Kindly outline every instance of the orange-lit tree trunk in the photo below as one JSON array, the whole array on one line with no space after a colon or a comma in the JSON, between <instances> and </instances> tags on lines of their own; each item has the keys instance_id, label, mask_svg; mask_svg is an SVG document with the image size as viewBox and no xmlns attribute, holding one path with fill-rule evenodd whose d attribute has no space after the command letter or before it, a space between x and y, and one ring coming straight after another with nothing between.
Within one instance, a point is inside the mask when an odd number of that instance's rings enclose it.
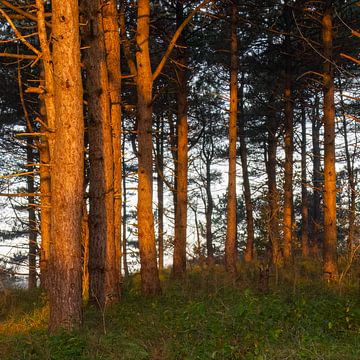
<instances>
[{"instance_id":1,"label":"orange-lit tree trunk","mask_svg":"<svg viewBox=\"0 0 360 360\"><path fill-rule=\"evenodd\" d=\"M177 96L177 150L176 185L175 229L173 263L173 276L176 278L181 278L185 275L186 269L186 239L187 217L187 189L188 147L188 123L187 112L188 108L187 97L187 73L186 75L187 61L185 51L185 38L182 33L179 39L179 45L177 61L178 65L176 70L178 83ZM177 28L181 25L184 19L183 8L183 2L178 0L176 6Z\"/></svg>"},{"instance_id":2,"label":"orange-lit tree trunk","mask_svg":"<svg viewBox=\"0 0 360 360\"><path fill-rule=\"evenodd\" d=\"M292 87L292 75L291 71L292 67L290 55L286 55L285 76L285 87L284 91L285 107L284 119L285 133L285 153L284 176L284 203L283 226L283 252L284 260L288 262L292 254L292 239L293 217L293 110ZM285 42L285 47L286 51L291 51L291 41L289 35L286 35Z\"/></svg>"},{"instance_id":3,"label":"orange-lit tree trunk","mask_svg":"<svg viewBox=\"0 0 360 360\"><path fill-rule=\"evenodd\" d=\"M251 192L248 167L247 154L246 136L245 129L244 102L244 78L242 81L240 88L240 118L238 122L239 131L240 153L241 163L242 169L243 185L243 189L245 203L246 219L247 236L246 247L244 257L245 262L249 262L253 261L254 255L254 228L253 209L251 197Z\"/></svg>"},{"instance_id":4,"label":"orange-lit tree trunk","mask_svg":"<svg viewBox=\"0 0 360 360\"><path fill-rule=\"evenodd\" d=\"M136 71L137 105L137 115L138 129L137 129L138 141L138 232L141 268L142 290L144 294L156 294L161 291L157 264L154 223L154 218L152 208L152 106L152 92L153 82L160 74L176 43L184 28L196 13L212 0L205 0L191 12L175 32L163 57L153 73L150 60L149 43L150 17L150 5L149 0L140 0L137 2L136 65L137 69L134 69L134 63L129 60L129 66L132 73ZM127 35L122 30L123 35Z\"/></svg>"},{"instance_id":5,"label":"orange-lit tree trunk","mask_svg":"<svg viewBox=\"0 0 360 360\"><path fill-rule=\"evenodd\" d=\"M105 36L102 12L109 4L103 7L99 0L92 0L86 3L87 21L89 25L87 37L89 47L85 56L88 99L88 114L89 122L88 126L90 170L89 181L89 200L90 204L89 219L89 296L96 304L102 308L108 304L118 301L119 297L120 272L119 257L115 244L114 210L114 167L113 144L114 139L111 115L110 89L109 82L107 56L105 45Z\"/></svg>"},{"instance_id":6,"label":"orange-lit tree trunk","mask_svg":"<svg viewBox=\"0 0 360 360\"><path fill-rule=\"evenodd\" d=\"M49 326L51 331L56 331L60 329L70 330L79 328L82 322L81 259L81 224L83 200L84 150L83 99L80 58L79 20L78 2L74 0L52 0L52 37L57 40L53 42L53 72L55 80L54 85L54 96L56 117L53 158L51 162L51 193L52 197L51 206L51 241L49 280L50 322Z\"/></svg>"},{"instance_id":7,"label":"orange-lit tree trunk","mask_svg":"<svg viewBox=\"0 0 360 360\"><path fill-rule=\"evenodd\" d=\"M117 281L119 281L121 276L121 226L122 222L121 218L122 200L122 183L121 138L121 85L120 44L117 4L117 0L109 0L102 6L102 10L105 44L107 69L108 73L108 81L110 100L110 119L112 136L113 158L113 172L114 200L113 206L114 210L114 231L115 253L115 264Z\"/></svg>"},{"instance_id":8,"label":"orange-lit tree trunk","mask_svg":"<svg viewBox=\"0 0 360 360\"><path fill-rule=\"evenodd\" d=\"M40 96L40 107L41 129L42 135L38 144L40 159L40 182L41 204L40 203L41 215L40 230L41 236L40 259L40 272L41 286L47 289L46 282L49 257L50 253L51 231L51 177L50 162L52 155L54 144L55 114L54 91L53 64L49 44L49 38L47 32L45 19L44 0L36 0L37 14L38 33L42 56L42 62L40 66L40 78L41 84L45 90Z\"/></svg>"},{"instance_id":9,"label":"orange-lit tree trunk","mask_svg":"<svg viewBox=\"0 0 360 360\"><path fill-rule=\"evenodd\" d=\"M238 86L237 82L238 66L237 26L238 20L237 21L238 15L237 1L233 0L231 7L231 28L230 51L231 60L230 83L230 107L229 130L229 167L228 182L227 229L225 247L225 266L227 271L231 276L235 276L236 272L237 249L236 245L237 241L236 196L236 150L237 132Z\"/></svg>"},{"instance_id":10,"label":"orange-lit tree trunk","mask_svg":"<svg viewBox=\"0 0 360 360\"><path fill-rule=\"evenodd\" d=\"M302 132L301 141L301 197L302 201L301 210L301 241L302 257L308 257L309 253L309 204L308 200L307 179L307 164L306 157L307 143L306 120L305 105L303 100L301 103L301 134Z\"/></svg>"},{"instance_id":11,"label":"orange-lit tree trunk","mask_svg":"<svg viewBox=\"0 0 360 360\"><path fill-rule=\"evenodd\" d=\"M325 279L330 281L336 279L338 275L337 260L337 235L336 212L336 182L335 159L335 116L334 93L333 68L332 60L333 46L332 1L326 1L324 14L322 20L322 36L324 51L323 51L325 59L323 67L324 95L323 113L324 131L324 224L324 261L323 270Z\"/></svg>"},{"instance_id":12,"label":"orange-lit tree trunk","mask_svg":"<svg viewBox=\"0 0 360 360\"><path fill-rule=\"evenodd\" d=\"M149 0L139 0L137 14L137 34L136 38L137 48L136 54L137 72L136 82L137 92L138 132L138 203L137 207L138 217L138 233L141 267L142 289L143 293L149 295L158 294L161 290L157 265L154 225L154 220L152 208L152 118L152 89L153 83L149 49L150 7Z\"/></svg>"}]
</instances>

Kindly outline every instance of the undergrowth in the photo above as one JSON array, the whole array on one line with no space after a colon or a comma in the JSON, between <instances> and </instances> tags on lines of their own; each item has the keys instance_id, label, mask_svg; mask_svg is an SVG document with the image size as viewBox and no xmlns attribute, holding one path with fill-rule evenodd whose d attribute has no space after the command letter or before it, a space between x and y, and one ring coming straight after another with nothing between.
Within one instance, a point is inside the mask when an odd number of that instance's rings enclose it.
<instances>
[{"instance_id":1,"label":"undergrowth","mask_svg":"<svg viewBox=\"0 0 360 360\"><path fill-rule=\"evenodd\" d=\"M84 325L82 331L70 334L62 333L52 336L47 335L47 319L48 313L46 300L39 291L32 292L18 291L7 294L8 298L1 300L0 325L0 359L7 360L24 359L51 359L55 360L78 359L122 359L126 360L157 359L181 360L210 359L315 359L354 360L360 359L360 307L358 290L355 286L331 287L302 276L300 269L298 273L285 272L276 277L270 272L268 289L260 289L257 284L258 275L255 268L244 269L237 280L229 280L220 267L211 269L193 269L184 281L174 282L168 279L168 273L163 274L163 296L144 298L140 293L139 279L137 275L129 279L125 287L122 302L106 311L104 326L101 312L90 306L84 309Z\"/></svg>"}]
</instances>

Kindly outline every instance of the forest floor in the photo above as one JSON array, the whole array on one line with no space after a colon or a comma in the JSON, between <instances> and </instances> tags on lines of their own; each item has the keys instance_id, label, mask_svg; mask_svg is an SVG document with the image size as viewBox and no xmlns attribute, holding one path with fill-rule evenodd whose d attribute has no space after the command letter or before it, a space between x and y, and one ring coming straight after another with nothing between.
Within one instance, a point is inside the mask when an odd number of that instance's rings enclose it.
<instances>
[{"instance_id":1,"label":"forest floor","mask_svg":"<svg viewBox=\"0 0 360 360\"><path fill-rule=\"evenodd\" d=\"M205 269L195 268L182 283L173 282L164 274L162 296L147 298L142 297L139 290L139 276L135 275L125 284L122 303L102 312L90 306L84 307L84 326L81 332L51 336L47 334L48 305L40 291L29 292L22 290L17 290L2 296L0 303L0 360L32 359L36 360L49 359L65 360L82 359L166 360L227 359L311 359L360 360L360 297L358 285L329 286L318 281L285 272L276 276L270 275L269 289L258 281L259 275L254 269L241 274L236 282L229 281L221 268Z\"/></svg>"}]
</instances>

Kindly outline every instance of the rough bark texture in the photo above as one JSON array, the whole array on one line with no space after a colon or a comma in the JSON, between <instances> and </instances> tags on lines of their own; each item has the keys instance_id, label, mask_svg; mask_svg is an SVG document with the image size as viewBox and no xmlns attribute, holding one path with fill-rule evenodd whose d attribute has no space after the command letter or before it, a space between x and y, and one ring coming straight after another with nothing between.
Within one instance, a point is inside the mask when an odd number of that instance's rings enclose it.
<instances>
[{"instance_id":1,"label":"rough bark texture","mask_svg":"<svg viewBox=\"0 0 360 360\"><path fill-rule=\"evenodd\" d=\"M251 197L251 191L249 177L247 155L246 135L245 130L245 120L243 106L244 97L243 80L240 87L240 117L238 123L239 132L240 154L242 170L243 184L243 190L245 203L247 236L246 247L244 254L244 258L245 262L249 262L253 261L254 255L254 228L253 209Z\"/></svg>"},{"instance_id":2,"label":"rough bark texture","mask_svg":"<svg viewBox=\"0 0 360 360\"><path fill-rule=\"evenodd\" d=\"M51 215L52 226L51 231L51 242L49 281L50 319L49 327L52 332L60 329L71 330L80 327L82 320L81 261L81 223L83 200L84 152L83 99L80 60L80 51L78 2L74 0L53 0L52 5L52 34L54 39L53 46L53 69L55 79L54 95L56 114L56 119L54 153L51 163L52 176L51 189L52 200Z\"/></svg>"},{"instance_id":3,"label":"rough bark texture","mask_svg":"<svg viewBox=\"0 0 360 360\"><path fill-rule=\"evenodd\" d=\"M40 107L41 129L42 135L38 144L40 159L40 184L41 202L40 206L41 212L41 220L40 227L41 237L40 260L40 270L41 286L46 289L47 288L46 281L50 251L51 233L51 176L50 163L52 156L54 144L55 114L53 65L45 21L44 0L36 0L37 14L38 33L42 56L42 62L40 66L40 81L45 90L40 96Z\"/></svg>"},{"instance_id":4,"label":"rough bark texture","mask_svg":"<svg viewBox=\"0 0 360 360\"><path fill-rule=\"evenodd\" d=\"M176 70L178 84L177 95L177 164L175 177L177 177L175 219L175 232L174 243L173 266L173 276L176 278L181 278L185 275L186 269L186 238L187 216L187 190L188 148L188 125L187 112L188 108L187 99L187 78L186 71L187 61L185 51L185 44L183 32L179 39L179 43L181 46L178 51L177 62L178 66ZM181 1L177 1L176 7L177 27L181 25L184 19L183 10L183 5Z\"/></svg>"},{"instance_id":5,"label":"rough bark texture","mask_svg":"<svg viewBox=\"0 0 360 360\"><path fill-rule=\"evenodd\" d=\"M115 263L117 281L120 281L121 271L121 217L122 197L121 180L122 172L121 149L121 84L120 43L117 4L116 0L109 0L102 6L102 10L105 44L107 69L108 73L108 81L110 100L110 118L112 138L113 156L113 175L114 197L113 211L114 221Z\"/></svg>"},{"instance_id":6,"label":"rough bark texture","mask_svg":"<svg viewBox=\"0 0 360 360\"><path fill-rule=\"evenodd\" d=\"M119 256L115 245L114 208L114 178L113 131L111 115L110 90L108 74L108 65L106 56L104 26L101 10L101 4L99 0L92 0L87 3L87 20L89 25L87 37L89 41L85 59L87 73L88 111L89 123L88 127L89 145L90 174L89 199L90 204L89 219L89 296L99 307L103 308L107 305L118 301L119 297L120 269L118 264Z\"/></svg>"},{"instance_id":7,"label":"rough bark texture","mask_svg":"<svg viewBox=\"0 0 360 360\"><path fill-rule=\"evenodd\" d=\"M323 79L324 83L324 113L323 117L324 127L324 217L324 262L323 269L325 280L334 280L338 277L337 258L337 234L336 211L336 182L335 159L335 117L334 94L333 67L332 63L333 41L333 32L331 4L328 0L322 20L322 37L324 49L324 56L326 59L324 63Z\"/></svg>"},{"instance_id":8,"label":"rough bark texture","mask_svg":"<svg viewBox=\"0 0 360 360\"><path fill-rule=\"evenodd\" d=\"M137 207L138 213L138 232L141 268L142 290L144 294L149 295L158 294L161 290L157 265L154 225L154 220L152 208L152 103L152 74L150 61L149 46L150 10L149 0L138 0L137 23L137 34L136 38L137 46L136 56L137 68L137 79L136 84L137 88L138 136L138 203Z\"/></svg>"},{"instance_id":9,"label":"rough bark texture","mask_svg":"<svg viewBox=\"0 0 360 360\"><path fill-rule=\"evenodd\" d=\"M292 77L291 70L292 66L289 57L286 59L285 80L285 88L284 92L285 106L285 116L284 120L285 130L285 153L284 176L284 203L283 226L283 253L285 261L289 261L292 254L292 239L293 217L293 110L292 87ZM285 44L290 44L290 39L288 35L285 40ZM287 51L290 51L290 46L286 46Z\"/></svg>"},{"instance_id":10,"label":"rough bark texture","mask_svg":"<svg viewBox=\"0 0 360 360\"><path fill-rule=\"evenodd\" d=\"M236 243L237 236L236 201L236 153L237 131L238 88L237 84L238 62L237 29L237 1L232 1L231 16L231 40L230 47L231 61L230 84L230 107L229 130L229 167L228 182L227 229L225 247L225 266L228 273L233 277L236 273L237 248Z\"/></svg>"},{"instance_id":11,"label":"rough bark texture","mask_svg":"<svg viewBox=\"0 0 360 360\"><path fill-rule=\"evenodd\" d=\"M303 102L301 105L301 127L302 131L301 144L301 197L302 201L301 210L301 248L303 257L308 257L309 253L309 205L308 201L307 180L307 168L306 153L307 147L306 124L306 120L305 105Z\"/></svg>"}]
</instances>

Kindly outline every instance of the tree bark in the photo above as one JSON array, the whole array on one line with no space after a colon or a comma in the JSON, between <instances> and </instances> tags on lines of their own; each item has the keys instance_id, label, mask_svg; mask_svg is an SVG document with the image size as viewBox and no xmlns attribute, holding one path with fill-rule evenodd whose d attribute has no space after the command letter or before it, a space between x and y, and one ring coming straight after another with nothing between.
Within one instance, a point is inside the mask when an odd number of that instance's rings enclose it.
<instances>
[{"instance_id":1,"label":"tree bark","mask_svg":"<svg viewBox=\"0 0 360 360\"><path fill-rule=\"evenodd\" d=\"M230 107L229 130L229 167L228 182L227 229L225 247L225 266L228 273L232 276L236 276L237 246L237 221L236 216L237 210L236 197L236 152L237 130L238 90L237 78L238 72L238 53L237 36L238 14L237 1L233 0L231 7L231 34L230 51L231 61L230 84Z\"/></svg>"},{"instance_id":2,"label":"tree bark","mask_svg":"<svg viewBox=\"0 0 360 360\"><path fill-rule=\"evenodd\" d=\"M302 135L301 140L301 197L302 201L301 210L301 242L302 256L305 258L309 256L309 205L308 201L307 178L307 165L306 156L307 146L306 123L305 103L302 100L301 107L301 131Z\"/></svg>"},{"instance_id":3,"label":"tree bark","mask_svg":"<svg viewBox=\"0 0 360 360\"><path fill-rule=\"evenodd\" d=\"M122 133L123 140L122 143L122 183L123 201L123 205L122 210L123 208L122 221L122 255L124 274L125 278L129 276L129 271L127 259L127 197L126 174L125 155L125 141L124 130ZM124 127L124 124L121 126Z\"/></svg>"},{"instance_id":4,"label":"tree bark","mask_svg":"<svg viewBox=\"0 0 360 360\"><path fill-rule=\"evenodd\" d=\"M32 136L29 136L26 141L27 166L29 173L26 178L27 184L27 191L29 195L27 199L28 203L27 207L28 217L28 244L29 248L28 257L28 268L29 272L28 277L28 289L36 288L37 284L37 251L38 247L37 240L37 233L36 208L34 193L35 193L35 169L34 165L35 159L35 145ZM18 81L20 101L26 123L26 133L33 133L33 127L27 109L25 102L22 82L21 77L21 72L20 61L18 64Z\"/></svg>"},{"instance_id":5,"label":"tree bark","mask_svg":"<svg viewBox=\"0 0 360 360\"><path fill-rule=\"evenodd\" d=\"M284 120L285 130L285 153L284 176L284 203L283 226L283 241L284 239L283 250L284 260L288 262L290 260L292 253L292 240L293 218L293 110L292 87L292 76L291 71L292 65L290 61L289 55L287 55L285 73L285 87L284 91L285 107L285 116ZM290 43L290 39L288 35L286 35L285 44L286 51L291 51Z\"/></svg>"},{"instance_id":6,"label":"tree bark","mask_svg":"<svg viewBox=\"0 0 360 360\"><path fill-rule=\"evenodd\" d=\"M322 249L323 245L320 233L322 225L321 224L321 213L320 209L322 181L321 162L320 139L320 132L321 122L319 116L319 99L316 95L315 99L313 116L312 123L312 131L313 173L312 177L313 187L312 212L311 211L312 219L311 223L312 231L311 246L313 255L319 255Z\"/></svg>"},{"instance_id":7,"label":"tree bark","mask_svg":"<svg viewBox=\"0 0 360 360\"><path fill-rule=\"evenodd\" d=\"M351 261L353 254L353 250L355 234L355 227L356 205L356 184L354 168L354 152L352 155L349 148L348 127L347 121L345 113L343 90L340 78L339 80L339 87L342 116L343 133L344 141L346 164L346 168L348 176L348 226L347 249L347 255L348 261Z\"/></svg>"},{"instance_id":8,"label":"tree bark","mask_svg":"<svg viewBox=\"0 0 360 360\"><path fill-rule=\"evenodd\" d=\"M53 65L46 25L45 17L44 0L36 0L38 33L42 56L42 61L40 67L40 81L45 90L40 96L41 133L44 134L40 139L38 146L40 158L40 184L41 202L40 206L41 212L41 220L40 227L41 237L40 260L40 272L41 286L46 289L47 287L46 282L50 252L51 232L51 174L50 163L52 156L54 144L55 114Z\"/></svg>"},{"instance_id":9,"label":"tree bark","mask_svg":"<svg viewBox=\"0 0 360 360\"><path fill-rule=\"evenodd\" d=\"M138 232L141 268L142 290L145 295L153 295L161 292L160 282L157 265L154 225L154 220L152 208L152 118L152 88L153 84L149 48L150 9L149 0L139 0L137 14L137 34L136 38L137 48L136 54L137 72L136 82L137 90L138 134L138 203L137 207L138 213Z\"/></svg>"},{"instance_id":10,"label":"tree bark","mask_svg":"<svg viewBox=\"0 0 360 360\"><path fill-rule=\"evenodd\" d=\"M87 3L87 20L89 27L87 36L89 48L86 53L85 60L87 74L88 110L89 123L88 127L90 171L89 180L89 200L90 204L89 219L89 297L102 309L107 305L118 301L120 294L120 278L119 253L116 248L115 242L114 203L114 164L113 141L119 138L114 138L111 113L110 93L114 90L110 89L106 48L105 47L105 31L101 4L99 0L92 0Z\"/></svg>"},{"instance_id":11,"label":"tree bark","mask_svg":"<svg viewBox=\"0 0 360 360\"><path fill-rule=\"evenodd\" d=\"M185 48L186 47L184 33L179 38L179 45L182 47L178 49L177 63L178 65L176 70L178 85L177 96L177 171L175 175L177 178L176 194L175 221L174 253L173 256L173 277L180 278L184 277L186 270L186 239L187 217L187 184L188 178L187 174L188 162L188 125L187 112L188 108L187 97L187 76L186 72L187 62ZM179 28L184 19L183 6L182 1L177 1L176 6L177 27Z\"/></svg>"},{"instance_id":12,"label":"tree bark","mask_svg":"<svg viewBox=\"0 0 360 360\"><path fill-rule=\"evenodd\" d=\"M211 189L211 164L213 159L214 153L214 147L212 138L209 135L209 139L211 148L206 152L204 143L203 150L203 156L205 160L205 166L206 172L205 176L206 186L205 219L206 217L206 239L207 259L207 263L210 265L214 263L213 233L212 232L212 217L214 205ZM204 136L204 142L206 141Z\"/></svg>"},{"instance_id":13,"label":"tree bark","mask_svg":"<svg viewBox=\"0 0 360 360\"><path fill-rule=\"evenodd\" d=\"M279 196L277 188L276 174L277 162L276 158L277 146L277 140L276 133L278 128L275 110L269 107L270 114L268 120L268 142L266 170L267 172L269 212L269 236L271 248L272 263L276 266L281 265L282 260L282 256L280 244L279 225Z\"/></svg>"},{"instance_id":14,"label":"tree bark","mask_svg":"<svg viewBox=\"0 0 360 360\"><path fill-rule=\"evenodd\" d=\"M323 67L324 95L324 108L323 112L324 132L324 222L324 259L323 270L325 280L331 281L336 280L338 275L337 260L337 234L336 211L336 181L335 158L335 116L334 93L333 68L332 62L333 42L333 30L331 1L327 1L324 14L322 20L322 37L324 49L324 55L325 59Z\"/></svg>"},{"instance_id":15,"label":"tree bark","mask_svg":"<svg viewBox=\"0 0 360 360\"><path fill-rule=\"evenodd\" d=\"M242 81L240 88L240 118L238 122L239 132L240 152L241 164L242 168L243 186L245 204L247 236L246 247L244 255L244 260L248 263L253 261L254 257L254 229L253 208L251 196L251 190L249 178L247 155L246 135L245 130L244 101L244 78Z\"/></svg>"},{"instance_id":16,"label":"tree bark","mask_svg":"<svg viewBox=\"0 0 360 360\"><path fill-rule=\"evenodd\" d=\"M31 289L36 288L37 284L37 260L36 262L37 254L37 225L35 207L35 200L34 196L28 196L28 210L29 232L29 256L28 254L29 267L28 288ZM27 157L28 171L33 173L34 169L34 144L32 138L27 138ZM35 191L34 177L34 173L27 176L27 190L29 194L33 194Z\"/></svg>"},{"instance_id":17,"label":"tree bark","mask_svg":"<svg viewBox=\"0 0 360 360\"><path fill-rule=\"evenodd\" d=\"M158 245L158 263L159 269L161 272L164 268L164 183L163 179L164 173L164 136L163 132L164 128L164 120L159 117L157 123L156 146L157 175L157 189L158 211L158 237L157 241Z\"/></svg>"},{"instance_id":18,"label":"tree bark","mask_svg":"<svg viewBox=\"0 0 360 360\"><path fill-rule=\"evenodd\" d=\"M84 150L83 100L80 57L79 21L78 2L74 0L52 0L52 37L57 40L53 42L53 69L55 78L54 95L56 114L54 154L51 163L52 176L51 189L52 200L51 205L51 239L50 266L49 280L50 320L49 327L52 332L62 329L71 330L79 328L82 322L81 259L81 223L83 200Z\"/></svg>"},{"instance_id":19,"label":"tree bark","mask_svg":"<svg viewBox=\"0 0 360 360\"><path fill-rule=\"evenodd\" d=\"M122 200L122 183L121 138L121 123L122 119L121 112L121 66L120 61L121 57L120 48L120 41L118 20L119 16L117 9L117 0L109 0L102 6L102 10L104 33L106 56L106 60L108 75L108 81L110 101L110 118L112 138L113 156L113 172L114 200L113 206L114 210L114 231L115 253L115 264L117 281L120 281L121 275L121 258L122 254L121 245L121 226L122 222L121 218ZM120 293L120 288L118 283L118 288Z\"/></svg>"},{"instance_id":20,"label":"tree bark","mask_svg":"<svg viewBox=\"0 0 360 360\"><path fill-rule=\"evenodd\" d=\"M89 243L89 228L88 213L87 206L85 198L83 203L82 222L82 298L86 303L89 299Z\"/></svg>"}]
</instances>

